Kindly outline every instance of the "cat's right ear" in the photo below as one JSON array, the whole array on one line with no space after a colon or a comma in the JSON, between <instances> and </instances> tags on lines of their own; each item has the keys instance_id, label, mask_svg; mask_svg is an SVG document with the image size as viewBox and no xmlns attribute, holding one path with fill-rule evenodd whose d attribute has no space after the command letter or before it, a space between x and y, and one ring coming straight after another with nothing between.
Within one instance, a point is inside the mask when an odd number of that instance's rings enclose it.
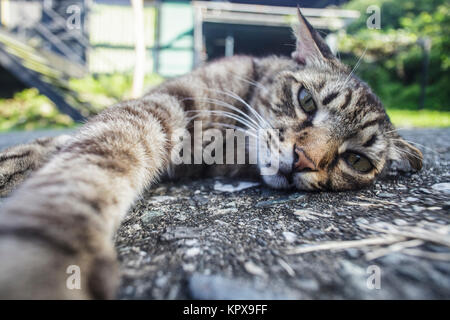
<instances>
[{"instance_id":1,"label":"cat's right ear","mask_svg":"<svg viewBox=\"0 0 450 320\"><path fill-rule=\"evenodd\" d=\"M398 136L392 140L390 148L388 150L388 160L398 169L402 171L417 171L421 170L423 162L423 156L420 150L410 144L404 140L399 136Z\"/></svg>"},{"instance_id":2,"label":"cat's right ear","mask_svg":"<svg viewBox=\"0 0 450 320\"><path fill-rule=\"evenodd\" d=\"M292 58L297 62L305 65L311 63L317 62L321 60L326 59L331 60L336 58L333 54L330 49L326 43L319 34L306 19L298 8L297 14L298 14L299 25L293 29L296 37L296 50L292 54Z\"/></svg>"}]
</instances>

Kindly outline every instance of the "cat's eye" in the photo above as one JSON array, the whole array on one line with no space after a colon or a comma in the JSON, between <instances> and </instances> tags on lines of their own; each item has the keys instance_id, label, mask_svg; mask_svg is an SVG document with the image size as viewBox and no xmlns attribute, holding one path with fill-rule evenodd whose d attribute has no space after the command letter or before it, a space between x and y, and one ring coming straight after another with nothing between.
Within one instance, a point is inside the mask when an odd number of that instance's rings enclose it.
<instances>
[{"instance_id":1,"label":"cat's eye","mask_svg":"<svg viewBox=\"0 0 450 320\"><path fill-rule=\"evenodd\" d=\"M307 113L311 113L315 111L316 110L316 106L311 94L307 88L303 87L299 90L298 95L298 99L299 103L303 110Z\"/></svg>"},{"instance_id":2,"label":"cat's eye","mask_svg":"<svg viewBox=\"0 0 450 320\"><path fill-rule=\"evenodd\" d=\"M348 152L344 154L344 158L348 164L349 166L358 171L364 173L366 173L372 170L373 166L367 157L361 155L356 153L350 152Z\"/></svg>"}]
</instances>

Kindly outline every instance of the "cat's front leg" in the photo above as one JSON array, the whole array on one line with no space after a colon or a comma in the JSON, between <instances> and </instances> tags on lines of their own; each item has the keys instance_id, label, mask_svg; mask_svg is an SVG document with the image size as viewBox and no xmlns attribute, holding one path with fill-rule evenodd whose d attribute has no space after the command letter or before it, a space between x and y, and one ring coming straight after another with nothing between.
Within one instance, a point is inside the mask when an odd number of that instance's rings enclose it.
<instances>
[{"instance_id":1,"label":"cat's front leg","mask_svg":"<svg viewBox=\"0 0 450 320\"><path fill-rule=\"evenodd\" d=\"M57 152L70 140L71 136L67 135L61 135L56 137L39 138L29 143L10 147L0 152L0 197L4 197L10 194L15 189L33 172L40 168Z\"/></svg>"},{"instance_id":2,"label":"cat's front leg","mask_svg":"<svg viewBox=\"0 0 450 320\"><path fill-rule=\"evenodd\" d=\"M143 189L157 179L170 163L172 145L170 137L174 132L183 131L185 127L184 113L178 101L169 95L156 94L139 100L125 102L109 109L94 118L45 165L20 186L0 208L0 298L113 298L118 281L114 246L112 239L115 231L134 200Z\"/></svg>"}]
</instances>

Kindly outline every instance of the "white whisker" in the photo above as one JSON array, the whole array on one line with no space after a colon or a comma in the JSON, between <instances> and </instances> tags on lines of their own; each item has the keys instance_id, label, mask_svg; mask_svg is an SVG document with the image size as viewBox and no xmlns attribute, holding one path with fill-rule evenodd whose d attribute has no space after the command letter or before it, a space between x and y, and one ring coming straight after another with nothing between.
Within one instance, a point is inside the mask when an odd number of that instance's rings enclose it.
<instances>
[{"instance_id":1,"label":"white whisker","mask_svg":"<svg viewBox=\"0 0 450 320\"><path fill-rule=\"evenodd\" d=\"M263 122L270 128L272 127L257 111L238 95L232 92L227 90L228 94L229 93L231 97L233 97L245 105L259 120Z\"/></svg>"},{"instance_id":2,"label":"white whisker","mask_svg":"<svg viewBox=\"0 0 450 320\"><path fill-rule=\"evenodd\" d=\"M212 122L211 125L218 125L229 128L239 131L241 131L256 138L258 136L251 131L255 131L252 129L247 130L245 129L234 125L218 122Z\"/></svg>"},{"instance_id":3,"label":"white whisker","mask_svg":"<svg viewBox=\"0 0 450 320\"><path fill-rule=\"evenodd\" d=\"M368 48L367 44L362 54L358 60L356 64L341 86L339 89L340 90L344 87L350 78L357 69L359 66L362 60L365 55Z\"/></svg>"},{"instance_id":4,"label":"white whisker","mask_svg":"<svg viewBox=\"0 0 450 320\"><path fill-rule=\"evenodd\" d=\"M402 154L402 153L410 156L415 158L419 160L423 160L422 159L420 156L413 154L413 153L406 150L405 149L401 149L395 146L392 147L399 153Z\"/></svg>"},{"instance_id":5,"label":"white whisker","mask_svg":"<svg viewBox=\"0 0 450 320\"><path fill-rule=\"evenodd\" d=\"M246 78L236 74L237 73L231 72L230 72L234 77L242 81L247 83L264 90L267 91L269 90L263 85L259 82L254 81L250 79Z\"/></svg>"},{"instance_id":6,"label":"white whisker","mask_svg":"<svg viewBox=\"0 0 450 320\"><path fill-rule=\"evenodd\" d=\"M226 111L220 110L201 110L197 111L189 111L192 112L196 112L200 113L190 118L188 118L188 122L191 122L193 119L201 117L202 115L201 113L213 114L221 116L232 119L244 125L249 128L256 130L258 129L250 124L249 122L242 118L232 113Z\"/></svg>"},{"instance_id":7,"label":"white whisker","mask_svg":"<svg viewBox=\"0 0 450 320\"><path fill-rule=\"evenodd\" d=\"M233 92L229 91L225 91L207 88L202 87L203 90L207 91L214 92L225 95L239 101L239 102L243 103L246 108L251 112L253 113L256 118L257 118L258 122L261 121L263 122L270 127L271 127L269 123L251 106L246 102L239 96ZM211 99L209 98L187 98L186 99L196 100L207 99ZM233 108L236 108L233 110L239 110L239 112L243 112L242 111L235 107L229 104L226 105ZM250 115L246 114L247 118L248 117ZM221 101L221 103L226 103L222 101ZM221 100L216 100L219 101Z\"/></svg>"},{"instance_id":8,"label":"white whisker","mask_svg":"<svg viewBox=\"0 0 450 320\"><path fill-rule=\"evenodd\" d=\"M237 112L246 118L259 128L260 126L261 125L247 114L246 113L230 104L223 101L217 99L207 98L200 98L196 100L212 103L230 109ZM194 110L198 112L200 110Z\"/></svg>"}]
</instances>

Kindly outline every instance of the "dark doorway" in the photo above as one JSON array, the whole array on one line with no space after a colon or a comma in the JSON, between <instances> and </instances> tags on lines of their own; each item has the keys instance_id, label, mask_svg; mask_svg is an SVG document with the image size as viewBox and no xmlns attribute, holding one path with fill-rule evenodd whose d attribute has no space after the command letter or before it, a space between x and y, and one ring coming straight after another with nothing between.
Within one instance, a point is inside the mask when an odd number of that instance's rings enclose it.
<instances>
[{"instance_id":1,"label":"dark doorway","mask_svg":"<svg viewBox=\"0 0 450 320\"><path fill-rule=\"evenodd\" d=\"M257 56L266 56L272 54L287 56L291 55L295 48L295 37L290 27L283 27L229 24L214 23L204 22L203 29L206 47L207 59L210 60L225 56L227 51L226 45L232 46L231 54L243 54Z\"/></svg>"}]
</instances>

